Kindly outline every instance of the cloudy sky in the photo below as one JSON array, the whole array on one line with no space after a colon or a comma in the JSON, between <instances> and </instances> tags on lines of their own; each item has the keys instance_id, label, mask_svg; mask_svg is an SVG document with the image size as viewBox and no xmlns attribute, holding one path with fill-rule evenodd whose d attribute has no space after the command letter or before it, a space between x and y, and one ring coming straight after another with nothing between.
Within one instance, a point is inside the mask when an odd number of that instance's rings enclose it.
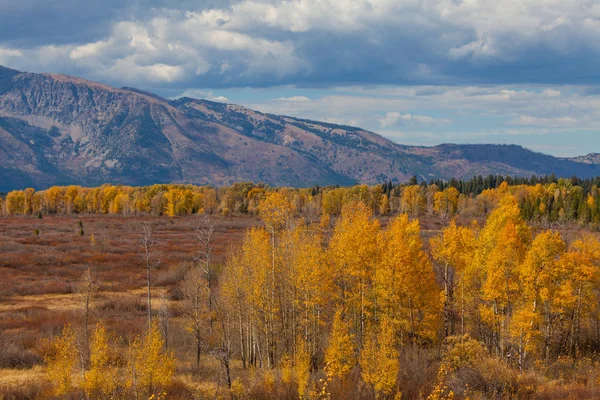
<instances>
[{"instance_id":1,"label":"cloudy sky","mask_svg":"<svg viewBox=\"0 0 600 400\"><path fill-rule=\"evenodd\" d=\"M0 0L0 64L25 71L68 73L118 86L134 86L170 97L185 95L241 104L263 111L361 126L402 143L432 145L447 142L472 143L517 143L538 151L563 156L600 152L600 3L596 0L303 0L281 1L259 0L171 0L53 0Z\"/></svg>"}]
</instances>

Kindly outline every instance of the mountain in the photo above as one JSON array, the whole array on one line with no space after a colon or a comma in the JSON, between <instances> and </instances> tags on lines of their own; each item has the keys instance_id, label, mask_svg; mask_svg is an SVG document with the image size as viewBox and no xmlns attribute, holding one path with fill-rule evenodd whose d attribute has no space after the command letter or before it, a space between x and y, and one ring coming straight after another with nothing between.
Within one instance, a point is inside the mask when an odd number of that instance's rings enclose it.
<instances>
[{"instance_id":1,"label":"mountain","mask_svg":"<svg viewBox=\"0 0 600 400\"><path fill-rule=\"evenodd\" d=\"M569 158L565 158L568 160L586 164L594 164L592 165L600 164L600 153L589 153L588 155Z\"/></svg>"},{"instance_id":2,"label":"mountain","mask_svg":"<svg viewBox=\"0 0 600 400\"><path fill-rule=\"evenodd\" d=\"M521 147L509 145L442 145L434 147L402 146L364 129L262 113L239 106L189 98L170 100L133 88L116 88L79 78L57 74L36 74L0 67L0 191L26 187L44 188L56 184L98 185L106 182L136 185L170 182L223 185L238 181L262 181L273 185L299 186L365 183L379 183L390 179L400 183L415 174L422 179L464 177L494 173L524 176L554 173L559 176L591 176L600 174L600 166L532 152Z\"/></svg>"}]
</instances>

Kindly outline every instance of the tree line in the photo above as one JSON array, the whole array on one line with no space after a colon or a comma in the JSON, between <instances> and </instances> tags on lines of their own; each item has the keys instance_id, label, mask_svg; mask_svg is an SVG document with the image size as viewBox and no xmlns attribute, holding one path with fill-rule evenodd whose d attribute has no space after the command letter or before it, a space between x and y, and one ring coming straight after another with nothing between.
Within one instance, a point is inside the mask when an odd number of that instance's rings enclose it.
<instances>
[{"instance_id":1,"label":"tree line","mask_svg":"<svg viewBox=\"0 0 600 400\"><path fill-rule=\"evenodd\" d=\"M273 192L282 193L291 205L293 214L304 218L309 222L314 222L324 215L339 216L345 205L359 199L376 215L386 216L406 213L413 217L431 215L447 220L458 214L468 217L485 217L497 206L499 199L507 192L517 199L522 217L528 222L557 223L569 221L596 225L600 224L600 178L582 180L575 177L566 179L551 177L514 178L491 175L485 178L476 177L471 180L432 181L428 184L413 179L407 184L395 185L391 182L373 186L361 185L346 187L273 188L263 184L239 183L220 188L205 186L166 184L138 187L106 185L94 188L75 186L54 186L42 191L36 191L31 188L8 192L0 201L0 216L23 215L82 214L185 216L200 213L231 215L236 214L258 215L261 203Z\"/></svg>"}]
</instances>

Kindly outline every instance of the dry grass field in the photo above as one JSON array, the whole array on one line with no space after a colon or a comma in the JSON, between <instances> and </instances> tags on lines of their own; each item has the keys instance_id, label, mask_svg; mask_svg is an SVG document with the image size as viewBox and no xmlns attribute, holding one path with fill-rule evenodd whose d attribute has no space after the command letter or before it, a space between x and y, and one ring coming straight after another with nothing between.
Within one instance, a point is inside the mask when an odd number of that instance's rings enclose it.
<instances>
[{"instance_id":1,"label":"dry grass field","mask_svg":"<svg viewBox=\"0 0 600 400\"><path fill-rule=\"evenodd\" d=\"M178 321L178 284L193 261L197 244L193 233L195 218L82 216L44 216L44 218L24 217L0 218L0 394L4 392L14 397L34 397L35 393L19 392L19 388L43 386L43 368L44 340L59 335L65 324L70 323L77 329L83 329L84 299L78 290L82 283L82 277L88 265L96 271L98 290L92 298L90 323L101 320L119 337L127 338L140 333L145 327L146 311L145 271L140 254L140 237L143 224L150 224L157 238L161 264L155 271L153 297L157 308L167 304L171 315L168 343L182 364L191 356L186 353L192 346ZM213 247L213 260L217 266L223 262L228 247L239 242L245 229L251 225L260 223L258 219L244 216L232 217L214 216L215 228ZM186 371L179 371L185 381ZM212 360L206 359L207 368Z\"/></svg>"}]
</instances>

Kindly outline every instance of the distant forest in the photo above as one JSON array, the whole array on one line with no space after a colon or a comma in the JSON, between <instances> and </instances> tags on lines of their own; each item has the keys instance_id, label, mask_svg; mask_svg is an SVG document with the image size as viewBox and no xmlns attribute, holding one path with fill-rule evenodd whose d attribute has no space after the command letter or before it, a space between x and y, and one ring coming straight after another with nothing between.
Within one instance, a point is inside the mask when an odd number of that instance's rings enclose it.
<instances>
[{"instance_id":1,"label":"distant forest","mask_svg":"<svg viewBox=\"0 0 600 400\"><path fill-rule=\"evenodd\" d=\"M344 205L355 200L363 201L378 216L406 213L413 217L429 214L444 218L449 218L459 214L467 217L484 217L497 205L499 196L509 192L517 199L522 217L527 221L551 223L563 221L574 221L585 224L600 224L600 177L588 179L572 178L558 178L553 175L527 178L490 175L485 177L478 176L468 180L445 180L418 181L415 176L405 184L396 185L390 182L372 186L360 185L345 187L276 188L260 183L243 182L224 187L201 186L178 184L161 184L138 187L119 185L104 185L93 188L77 186L54 186L42 191L36 191L32 188L10 192L0 198L0 215L65 214L98 214L183 216L197 213L242 214L258 214L258 209L268 194L274 192L281 192L292 205L295 216L305 216L309 222L323 214L339 216Z\"/></svg>"}]
</instances>

